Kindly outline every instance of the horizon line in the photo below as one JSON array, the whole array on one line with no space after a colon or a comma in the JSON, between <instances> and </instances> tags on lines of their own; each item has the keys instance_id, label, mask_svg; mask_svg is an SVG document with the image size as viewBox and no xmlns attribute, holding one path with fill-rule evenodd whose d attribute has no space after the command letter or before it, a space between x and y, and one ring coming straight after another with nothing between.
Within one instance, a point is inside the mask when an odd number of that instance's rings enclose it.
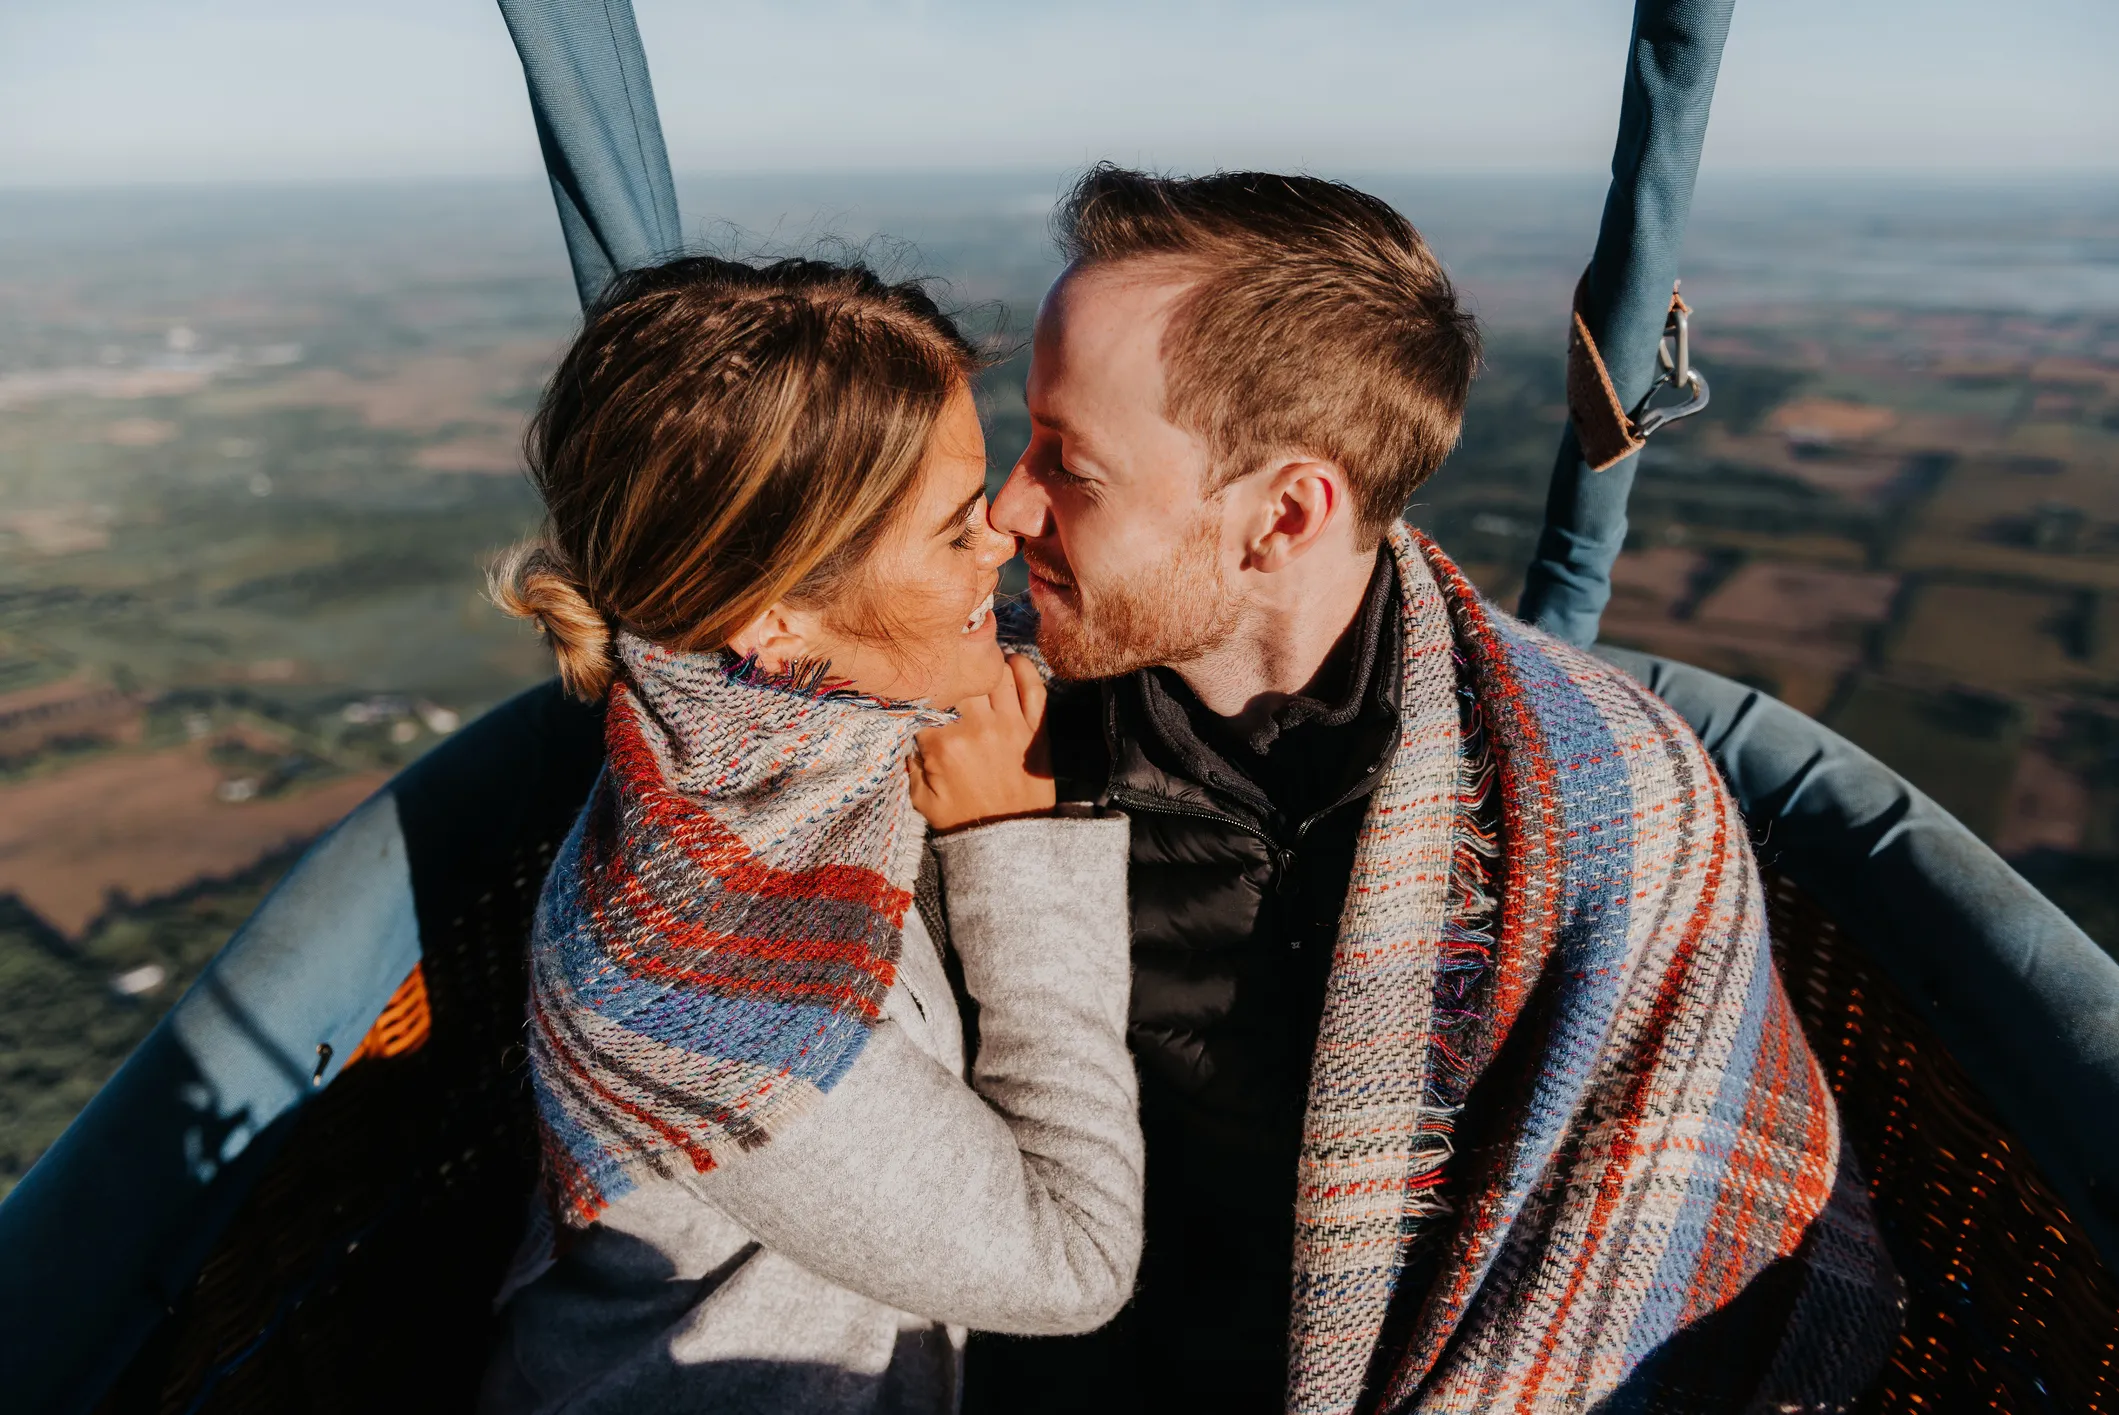
<instances>
[{"instance_id":1,"label":"horizon line","mask_svg":"<svg viewBox=\"0 0 2119 1415\"><path fill-rule=\"evenodd\" d=\"M273 175L152 178L16 179L0 174L0 195L36 194L137 193L243 189L310 190L432 187L450 184L543 186L548 180L545 173L484 170L387 175L369 173L309 176ZM1936 185L2014 186L2119 181L2119 162L2104 166L1938 168L1929 166L1752 166L1701 171L1702 185L1731 181L1809 181L1823 184L1883 180ZM975 166L810 166L679 169L672 174L675 182L811 179L826 180L1044 179L1089 169L1090 163L1055 164L1026 162ZM1609 179L1605 166L1398 167L1376 164L1331 165L1303 163L1246 169L1215 167L1204 171L1254 170L1311 173L1326 169L1347 177L1434 180L1583 182Z\"/></svg>"}]
</instances>

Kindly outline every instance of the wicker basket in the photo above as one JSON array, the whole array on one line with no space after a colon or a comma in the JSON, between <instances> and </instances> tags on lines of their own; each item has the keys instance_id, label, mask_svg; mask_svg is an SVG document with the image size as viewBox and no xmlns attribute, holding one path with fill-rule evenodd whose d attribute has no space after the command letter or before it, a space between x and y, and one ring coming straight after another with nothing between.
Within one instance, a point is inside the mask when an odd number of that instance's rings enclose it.
<instances>
[{"instance_id":1,"label":"wicker basket","mask_svg":"<svg viewBox=\"0 0 2119 1415\"><path fill-rule=\"evenodd\" d=\"M312 1105L157 1339L132 1364L101 1408L114 1412L464 1411L472 1404L492 1333L492 1298L515 1242L535 1166L520 1038L529 916L562 826L525 841L497 877L444 919L423 918L424 962L377 1024L359 1059ZM1769 881L1775 947L1797 1009L1829 1075L1911 1298L1906 1329L1869 1407L1877 1411L2118 1411L2119 1285L1959 1068L1835 926L1784 878Z\"/></svg>"},{"instance_id":2,"label":"wicker basket","mask_svg":"<svg viewBox=\"0 0 2119 1415\"><path fill-rule=\"evenodd\" d=\"M1858 949L1789 880L1768 876L1773 945L1793 1002L1838 1099L1845 1138L1863 1163L1884 1236L1909 1290L1907 1323L1868 1408L1892 1412L2113 1412L2119 1404L2119 1283L1962 1070L1893 987L1862 958Z\"/></svg>"}]
</instances>

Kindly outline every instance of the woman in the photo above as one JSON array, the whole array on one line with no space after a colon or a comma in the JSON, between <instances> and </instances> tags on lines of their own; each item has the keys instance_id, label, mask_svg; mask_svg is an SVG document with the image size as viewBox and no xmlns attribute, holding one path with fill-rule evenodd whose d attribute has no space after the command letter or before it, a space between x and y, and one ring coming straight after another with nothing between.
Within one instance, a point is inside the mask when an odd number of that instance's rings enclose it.
<instances>
[{"instance_id":1,"label":"woman","mask_svg":"<svg viewBox=\"0 0 2119 1415\"><path fill-rule=\"evenodd\" d=\"M547 879L533 935L528 1041L545 1151L542 1195L553 1222L511 1284L482 1403L486 1411L948 1411L966 1327L1055 1334L1098 1327L1126 1301L1141 1245L1141 1146L1124 1032L1126 821L1056 812L1050 777L1035 770L1044 697L1036 672L998 647L991 596L1014 543L987 525L972 349L920 289L818 261L741 264L693 257L623 277L599 304L553 379L529 438L533 475L550 513L545 537L495 567L495 600L545 630L571 692L607 702L607 767ZM912 900L928 836L931 825L950 944L977 1009L977 1057L967 1076L962 1024L941 949Z\"/></svg>"}]
</instances>

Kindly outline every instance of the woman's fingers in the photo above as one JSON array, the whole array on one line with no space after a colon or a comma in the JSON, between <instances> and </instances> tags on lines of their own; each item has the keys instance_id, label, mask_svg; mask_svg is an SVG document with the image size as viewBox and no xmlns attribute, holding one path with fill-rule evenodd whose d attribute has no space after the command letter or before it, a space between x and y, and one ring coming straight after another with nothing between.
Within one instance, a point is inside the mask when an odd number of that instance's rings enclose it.
<instances>
[{"instance_id":1,"label":"woman's fingers","mask_svg":"<svg viewBox=\"0 0 2119 1415\"><path fill-rule=\"evenodd\" d=\"M1052 773L1049 739L1045 729L1045 714L1047 702L1047 688L1041 673L1027 655L1011 655L1008 663L1020 697L1020 709L1027 738L1024 767L1032 776L1050 781Z\"/></svg>"},{"instance_id":2,"label":"woman's fingers","mask_svg":"<svg viewBox=\"0 0 2119 1415\"><path fill-rule=\"evenodd\" d=\"M1051 810L1054 790L1041 731L1045 700L1042 682L1028 660L1006 659L990 692L958 704L956 721L919 733L919 763L913 775L915 805L938 831L973 823Z\"/></svg>"},{"instance_id":3,"label":"woman's fingers","mask_svg":"<svg viewBox=\"0 0 2119 1415\"><path fill-rule=\"evenodd\" d=\"M935 804L934 793L926 774L922 756L917 748L907 757L906 766L912 803L923 816L931 814L931 807Z\"/></svg>"},{"instance_id":4,"label":"woman's fingers","mask_svg":"<svg viewBox=\"0 0 2119 1415\"><path fill-rule=\"evenodd\" d=\"M997 697L1007 692L1012 685L1004 667L1003 671L999 672L987 692L960 700L954 708L960 721L978 721L988 717L998 709Z\"/></svg>"},{"instance_id":5,"label":"woman's fingers","mask_svg":"<svg viewBox=\"0 0 2119 1415\"><path fill-rule=\"evenodd\" d=\"M1034 663L1027 654L1010 654L1007 658L1007 667L1015 689L1022 718L1034 729L1041 727L1047 694L1046 683Z\"/></svg>"},{"instance_id":6,"label":"woman's fingers","mask_svg":"<svg viewBox=\"0 0 2119 1415\"><path fill-rule=\"evenodd\" d=\"M997 669L992 688L989 694L996 710L1011 717L1018 716L1020 711L1020 690L1012 669L1013 655L1005 655Z\"/></svg>"},{"instance_id":7,"label":"woman's fingers","mask_svg":"<svg viewBox=\"0 0 2119 1415\"><path fill-rule=\"evenodd\" d=\"M1022 655L1008 654L989 698L997 718L1015 730L1034 729L1042 704L1043 684L1033 665Z\"/></svg>"}]
</instances>

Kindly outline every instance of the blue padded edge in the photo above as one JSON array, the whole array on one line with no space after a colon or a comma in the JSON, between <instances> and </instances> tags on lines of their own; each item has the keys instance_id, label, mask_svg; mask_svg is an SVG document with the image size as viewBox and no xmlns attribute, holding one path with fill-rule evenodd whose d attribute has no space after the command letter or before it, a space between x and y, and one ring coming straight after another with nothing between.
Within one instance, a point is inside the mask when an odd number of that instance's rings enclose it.
<instances>
[{"instance_id":1,"label":"blue padded edge","mask_svg":"<svg viewBox=\"0 0 2119 1415\"><path fill-rule=\"evenodd\" d=\"M1795 879L1901 989L2022 1143L2110 1266L2119 1267L2119 964L1956 819L1872 756L1770 696L1697 668L1625 649L1599 648L1596 652L1635 676L1682 714L1702 738L1738 796L1763 862Z\"/></svg>"},{"instance_id":2,"label":"blue padded edge","mask_svg":"<svg viewBox=\"0 0 2119 1415\"><path fill-rule=\"evenodd\" d=\"M305 1103L334 1078L421 955L411 875L395 799L386 787L310 848L149 1036L0 1205L0 1385L13 1409L73 1411L90 1407L184 1291ZM331 1047L331 1059L314 1085L320 1044Z\"/></svg>"},{"instance_id":3,"label":"blue padded edge","mask_svg":"<svg viewBox=\"0 0 2119 1415\"><path fill-rule=\"evenodd\" d=\"M678 206L645 57L629 0L500 0L499 4L522 62L538 134L582 304L591 304L616 272L653 263L679 252L682 240Z\"/></svg>"},{"instance_id":4,"label":"blue padded edge","mask_svg":"<svg viewBox=\"0 0 2119 1415\"><path fill-rule=\"evenodd\" d=\"M1659 344L1679 261L1716 79L1735 0L1637 0L1611 182L1584 291L1583 315L1606 363L1621 405L1630 408L1647 392L1655 377ZM1593 474L1582 460L1571 424L1562 434L1548 496L1544 527L1527 573L1518 613L1540 627L1580 646L1593 643L1610 591L1610 569L1626 538L1626 510L1638 457Z\"/></svg>"},{"instance_id":5,"label":"blue padded edge","mask_svg":"<svg viewBox=\"0 0 2119 1415\"><path fill-rule=\"evenodd\" d=\"M436 746L310 848L145 1041L0 1206L0 1385L7 1409L74 1412L91 1408L181 1298L308 1102L334 1080L422 953L418 919L423 908L455 914L504 866L525 828L542 833L577 810L602 762L601 710L573 703L549 681L514 696ZM331 1046L330 1063L317 1075L318 1044Z\"/></svg>"}]
</instances>

